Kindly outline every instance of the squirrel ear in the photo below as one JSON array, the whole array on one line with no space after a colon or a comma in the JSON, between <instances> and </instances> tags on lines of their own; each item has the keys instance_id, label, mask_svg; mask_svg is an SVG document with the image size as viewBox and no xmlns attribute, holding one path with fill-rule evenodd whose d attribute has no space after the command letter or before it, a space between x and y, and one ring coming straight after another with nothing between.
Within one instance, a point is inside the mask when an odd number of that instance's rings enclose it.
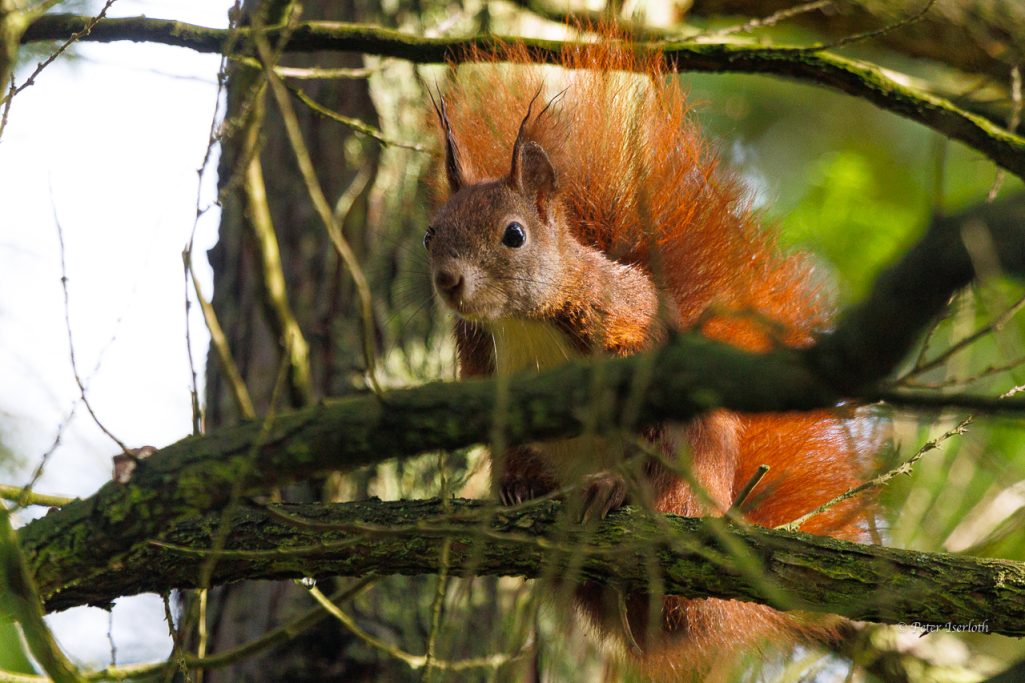
<instances>
[{"instance_id":1,"label":"squirrel ear","mask_svg":"<svg viewBox=\"0 0 1025 683\"><path fill-rule=\"evenodd\" d=\"M444 97L439 93L440 107L428 87L428 93L445 134L445 166L447 179L451 193L455 193L465 184L458 150L448 116Z\"/></svg>"},{"instance_id":2,"label":"squirrel ear","mask_svg":"<svg viewBox=\"0 0 1025 683\"><path fill-rule=\"evenodd\" d=\"M543 220L548 220L550 201L556 190L556 177L554 169L545 151L537 142L526 139L525 131L531 119L533 107L541 92L540 87L528 105L527 111L520 124L513 148L510 182L522 195L534 202L535 206ZM553 98L533 122L535 122L548 111L555 99Z\"/></svg>"},{"instance_id":3,"label":"squirrel ear","mask_svg":"<svg viewBox=\"0 0 1025 683\"><path fill-rule=\"evenodd\" d=\"M542 219L548 220L550 210L550 202L555 193L557 187L555 171L544 149L535 141L517 141L515 148L510 178L514 186L524 196L533 201Z\"/></svg>"}]
</instances>

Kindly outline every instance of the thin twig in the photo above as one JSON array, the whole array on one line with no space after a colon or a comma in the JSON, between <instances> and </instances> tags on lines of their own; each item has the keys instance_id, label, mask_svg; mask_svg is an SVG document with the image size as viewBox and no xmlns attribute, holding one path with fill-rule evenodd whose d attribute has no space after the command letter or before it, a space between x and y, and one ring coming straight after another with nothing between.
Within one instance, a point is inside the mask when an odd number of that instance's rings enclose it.
<instances>
[{"instance_id":1,"label":"thin twig","mask_svg":"<svg viewBox=\"0 0 1025 683\"><path fill-rule=\"evenodd\" d=\"M75 381L78 387L80 399L95 423L103 433L116 443L123 453L129 454L129 447L104 426L87 398L87 389L81 378L78 368L70 316L70 304L63 229L54 207L53 216L58 236L61 273L61 284L63 293L64 315L71 364Z\"/></svg>"},{"instance_id":2,"label":"thin twig","mask_svg":"<svg viewBox=\"0 0 1025 683\"><path fill-rule=\"evenodd\" d=\"M55 495L42 494L27 490L24 487L0 484L0 499L8 500L16 503L19 507L23 507L27 505L34 505L52 507L60 507L74 500L74 498Z\"/></svg>"},{"instance_id":3,"label":"thin twig","mask_svg":"<svg viewBox=\"0 0 1025 683\"><path fill-rule=\"evenodd\" d=\"M80 396L73 401L70 409L59 424L53 439L49 446L42 454L37 465L28 481L22 488L23 494L31 497L33 488L42 476L50 458L62 444L64 434L74 419L82 400ZM92 380L99 372L107 352L117 338L117 334L126 316L127 309L122 312L114 324L114 330L97 355L95 364L89 376L82 382L88 387ZM24 505L20 502L15 502L20 507Z\"/></svg>"},{"instance_id":4,"label":"thin twig","mask_svg":"<svg viewBox=\"0 0 1025 683\"><path fill-rule=\"evenodd\" d=\"M449 573L451 561L451 540L447 539L443 542L439 560L439 570L435 588L435 593L431 607L431 621L425 655L425 663L422 683L429 683L435 660L438 634L440 630L445 598L449 583ZM439 495L442 502L442 509L447 515L451 513L448 477L444 466L445 452L438 452L437 461L440 478L440 488Z\"/></svg>"},{"instance_id":5,"label":"thin twig","mask_svg":"<svg viewBox=\"0 0 1025 683\"><path fill-rule=\"evenodd\" d=\"M926 0L924 6L917 12L901 20L876 29L850 35L833 42L818 44L809 48L816 51L820 50L835 49L881 36L919 21L935 4L936 0Z\"/></svg>"},{"instance_id":6,"label":"thin twig","mask_svg":"<svg viewBox=\"0 0 1025 683\"><path fill-rule=\"evenodd\" d=\"M384 147L394 146L424 153L429 152L426 147L417 143L403 142L389 138L379 129L357 118L343 115L328 108L315 101L300 88L292 86L287 86L290 92L300 101L316 113L339 123L378 142Z\"/></svg>"},{"instance_id":7,"label":"thin twig","mask_svg":"<svg viewBox=\"0 0 1025 683\"><path fill-rule=\"evenodd\" d=\"M954 294L948 300L946 305L943 310L932 322L923 337L923 340L915 356L914 366L916 367L925 361L925 357L928 352L933 340L939 329L942 323L949 319L953 312L953 308L952 304L957 300L959 294ZM934 211L938 212L938 203L933 207Z\"/></svg>"},{"instance_id":8,"label":"thin twig","mask_svg":"<svg viewBox=\"0 0 1025 683\"><path fill-rule=\"evenodd\" d=\"M335 204L333 212L335 220L338 225L344 225L356 201L359 197L366 189L373 177L374 173L370 165L363 165L344 192L339 197Z\"/></svg>"},{"instance_id":9,"label":"thin twig","mask_svg":"<svg viewBox=\"0 0 1025 683\"><path fill-rule=\"evenodd\" d=\"M209 669L224 667L297 637L329 615L323 608L318 605L299 616L271 630L252 640L227 650L204 657L198 657L186 653L183 658L189 667ZM82 677L87 680L108 681L125 681L143 679L176 668L177 664L164 661L109 667L96 671L82 672ZM351 585L334 593L330 599L335 603L349 601L366 590L378 579L370 576L359 579ZM47 676L17 673L0 670L0 683L49 683L53 680Z\"/></svg>"},{"instance_id":10,"label":"thin twig","mask_svg":"<svg viewBox=\"0 0 1025 683\"><path fill-rule=\"evenodd\" d=\"M37 465L28 481L22 488L22 495L31 495L33 488L42 476L48 462L50 458L61 444L65 432L76 414L80 399L76 399L73 403L71 408L63 420L58 426L53 440L48 447L42 454Z\"/></svg>"},{"instance_id":11,"label":"thin twig","mask_svg":"<svg viewBox=\"0 0 1025 683\"><path fill-rule=\"evenodd\" d=\"M780 10L762 18L754 18L745 23L728 27L707 33L702 33L690 37L694 39L707 38L718 38L739 33L746 33L759 28L770 27L796 16L828 7L834 5L834 0L814 0L802 4Z\"/></svg>"},{"instance_id":12,"label":"thin twig","mask_svg":"<svg viewBox=\"0 0 1025 683\"><path fill-rule=\"evenodd\" d=\"M191 332L190 315L192 302L190 296L190 260L186 258L182 260L185 280L184 284L185 328L185 335L187 355L191 379L190 388L190 393L192 424L192 435L202 434L204 430L204 417L202 411L202 406L198 391L198 377L193 356ZM188 254L188 248L184 253Z\"/></svg>"},{"instance_id":13,"label":"thin twig","mask_svg":"<svg viewBox=\"0 0 1025 683\"><path fill-rule=\"evenodd\" d=\"M211 343L216 353L241 416L245 419L255 419L257 414L245 383L231 353L229 344L213 307L204 296L199 282L194 270L191 266L189 251L187 250L182 253L187 272L190 276L196 298L199 304L211 338Z\"/></svg>"},{"instance_id":14,"label":"thin twig","mask_svg":"<svg viewBox=\"0 0 1025 683\"><path fill-rule=\"evenodd\" d=\"M274 64L266 38L258 25L253 35L260 58L265 66L267 79L279 108L286 131L312 203L328 234L331 241L348 269L357 290L363 327L363 344L369 384L376 394L380 396L384 393L376 377L376 357L374 331L375 330L372 297L368 282L357 257L334 218L333 212L324 193L302 136L301 130L286 87L270 67Z\"/></svg>"},{"instance_id":15,"label":"thin twig","mask_svg":"<svg viewBox=\"0 0 1025 683\"><path fill-rule=\"evenodd\" d=\"M416 671L427 664L427 657L409 653L396 646L387 643L361 629L352 618L314 586L307 589L317 602L348 629L352 634L369 646L403 662ZM525 653L521 651L513 654L495 654L483 657L458 660L431 660L431 667L448 671L461 671L478 668L496 669L520 658Z\"/></svg>"},{"instance_id":16,"label":"thin twig","mask_svg":"<svg viewBox=\"0 0 1025 683\"><path fill-rule=\"evenodd\" d=\"M209 589L202 588L197 591L198 612L196 656L197 660L202 660L206 655L208 644L208 633L207 614ZM204 673L203 669L192 664L196 671L197 682L201 683L203 679Z\"/></svg>"},{"instance_id":17,"label":"thin twig","mask_svg":"<svg viewBox=\"0 0 1025 683\"><path fill-rule=\"evenodd\" d=\"M771 469L769 465L761 464L756 471L738 494L727 512L727 515L739 512L741 506L753 490L769 471Z\"/></svg>"},{"instance_id":18,"label":"thin twig","mask_svg":"<svg viewBox=\"0 0 1025 683\"><path fill-rule=\"evenodd\" d=\"M1007 127L1008 133L1015 134L1021 120L1022 111L1025 104L1025 99L1022 94L1022 64L1017 64L1010 71L1011 79L1010 92L1012 100L1012 109L1008 116ZM995 200L1006 178L1006 169L998 168L991 188L987 196L987 201L991 202Z\"/></svg>"},{"instance_id":19,"label":"thin twig","mask_svg":"<svg viewBox=\"0 0 1025 683\"><path fill-rule=\"evenodd\" d=\"M292 78L300 80L346 80L367 79L380 69L367 67L359 68L349 68L345 67L333 68L310 67L306 68L279 66L274 67L275 73L284 78ZM250 57L232 56L232 60L255 69L263 69L260 61Z\"/></svg>"},{"instance_id":20,"label":"thin twig","mask_svg":"<svg viewBox=\"0 0 1025 683\"><path fill-rule=\"evenodd\" d=\"M238 19L241 15L241 0L236 0L229 12L228 36L221 54L217 77L217 89L215 94L214 109L209 126L207 143L202 161L196 170L197 176L197 183L194 220L188 241L183 251L185 286L185 337L187 354L191 377L190 394L194 435L200 433L204 425L201 404L198 393L198 382L192 350L190 310L191 306L188 290L190 281L194 284L198 282L192 268L192 257L195 239L199 221L210 207L201 207L203 182L214 148L218 140L218 121L220 114L221 99L224 92L227 75L226 71L229 58L237 42ZM197 285L196 290L209 330L210 320L202 295ZM215 324L220 329L214 309L208 306Z\"/></svg>"},{"instance_id":21,"label":"thin twig","mask_svg":"<svg viewBox=\"0 0 1025 683\"><path fill-rule=\"evenodd\" d=\"M170 603L169 594L165 592L161 595L163 604L165 620L168 626L169 634L172 640L173 647L169 660L173 660L178 670L182 675L186 683L192 683L192 678L190 674L184 646L182 645L179 630L175 625Z\"/></svg>"},{"instance_id":22,"label":"thin twig","mask_svg":"<svg viewBox=\"0 0 1025 683\"><path fill-rule=\"evenodd\" d=\"M116 0L108 0L98 14L86 23L82 30L74 33L59 46L57 50L50 55L42 62L38 63L35 69L21 85L14 87L12 81L12 90L1 100L0 104L7 105L13 97L34 84L37 76L48 66L64 53L74 42L88 35L99 22L105 18L107 12Z\"/></svg>"},{"instance_id":23,"label":"thin twig","mask_svg":"<svg viewBox=\"0 0 1025 683\"><path fill-rule=\"evenodd\" d=\"M970 414L956 426L935 439L928 441L910 458L906 460L898 466L870 480L848 490L800 517L788 523L777 526L776 529L786 531L797 531L807 521L831 508L868 490L881 487L901 474L910 475L915 464L928 452L936 449L945 441L954 436L964 434L974 418Z\"/></svg>"},{"instance_id":24,"label":"thin twig","mask_svg":"<svg viewBox=\"0 0 1025 683\"><path fill-rule=\"evenodd\" d=\"M931 360L925 361L920 359L912 369L898 380L898 383L940 366L951 357L988 334L998 332L1011 321L1018 312L1025 308L1025 296L1023 296L998 316L988 323L966 337L953 344Z\"/></svg>"},{"instance_id":25,"label":"thin twig","mask_svg":"<svg viewBox=\"0 0 1025 683\"><path fill-rule=\"evenodd\" d=\"M244 173L243 190L245 197L248 219L245 224L250 229L260 264L261 278L260 282L267 307L270 312L270 324L279 337L283 355L287 360L289 386L292 403L296 408L308 404L312 396L309 346L288 299L286 281L276 232L268 203L259 153L254 148ZM249 122L253 128L246 133L250 143L255 147L259 124L262 119L262 115Z\"/></svg>"},{"instance_id":26,"label":"thin twig","mask_svg":"<svg viewBox=\"0 0 1025 683\"><path fill-rule=\"evenodd\" d=\"M900 381L900 386L908 388L929 389L944 389L954 387L964 387L980 380L1015 369L1025 364L1025 355L1001 364L993 364L969 377L963 378L952 378L938 382L928 383L930 382Z\"/></svg>"},{"instance_id":27,"label":"thin twig","mask_svg":"<svg viewBox=\"0 0 1025 683\"><path fill-rule=\"evenodd\" d=\"M6 127L14 93L16 88L15 83L15 79L12 73L10 86L3 105L2 113L0 113L0 138L1 138Z\"/></svg>"},{"instance_id":28,"label":"thin twig","mask_svg":"<svg viewBox=\"0 0 1025 683\"><path fill-rule=\"evenodd\" d=\"M290 621L264 633L257 638L227 650L202 657L184 654L184 660L187 665L196 669L210 669L224 667L297 637L329 615L318 605ZM85 673L84 677L89 680L129 680L142 678L168 670L169 664L164 661L151 663L130 665ZM344 602L356 597L370 587L378 578L370 576L359 579L351 585L334 593L331 597L332 602ZM45 683L48 679L44 677L28 677L25 683Z\"/></svg>"},{"instance_id":29,"label":"thin twig","mask_svg":"<svg viewBox=\"0 0 1025 683\"><path fill-rule=\"evenodd\" d=\"M114 622L114 613L112 609L108 613L107 638L110 650L110 662L109 667L113 668L117 666L117 649L113 634Z\"/></svg>"},{"instance_id":30,"label":"thin twig","mask_svg":"<svg viewBox=\"0 0 1025 683\"><path fill-rule=\"evenodd\" d=\"M429 630L426 650L425 654L423 683L429 683L431 670L436 668L437 656L436 658L437 639L440 629L445 597L449 581L451 542L449 538L443 542L440 556L439 569L434 597L431 608L431 625ZM442 500L447 501L448 497L443 494Z\"/></svg>"}]
</instances>

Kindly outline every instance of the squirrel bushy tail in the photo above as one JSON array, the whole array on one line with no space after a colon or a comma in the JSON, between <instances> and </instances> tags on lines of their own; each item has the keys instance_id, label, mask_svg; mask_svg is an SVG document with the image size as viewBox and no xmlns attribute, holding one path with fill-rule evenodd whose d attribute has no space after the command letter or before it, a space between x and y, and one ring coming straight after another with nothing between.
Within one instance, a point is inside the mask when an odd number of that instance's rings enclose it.
<instances>
[{"instance_id":1,"label":"squirrel bushy tail","mask_svg":"<svg viewBox=\"0 0 1025 683\"><path fill-rule=\"evenodd\" d=\"M461 66L446 95L447 115L458 144L463 174L470 184L506 175L514 139L532 100L541 92L533 111L546 110L528 123L526 133L546 151L558 178L558 195L568 226L582 244L596 246L611 259L643 269L655 282L672 325L753 351L765 351L776 345L809 345L815 332L826 328L832 311L821 280L805 257L780 253L771 234L756 223L741 183L719 166L715 152L703 140L690 115L682 88L657 55L640 56L627 44L611 39L564 51L557 67L509 66L508 62L529 62L529 49L523 46L473 54L472 64ZM778 415L724 415L735 427L737 457L715 465L727 469L728 495L736 495L763 463L771 468L741 507L748 520L769 527L789 522L859 483L866 435L850 428L856 422L834 412ZM628 605L632 632L622 640L636 639L644 652L635 663L649 675L662 679L714 676L728 652L763 641L785 641L809 634L826 635L829 629L759 605L723 600L665 599L661 625L681 637L658 642L642 637L648 609L645 604ZM858 500L833 507L806 522L803 531L864 541L867 511ZM584 588L580 599L601 631L621 633L621 615L600 606L607 602L600 589ZM654 506L665 513L700 514L679 501L678 486L662 487Z\"/></svg>"}]
</instances>

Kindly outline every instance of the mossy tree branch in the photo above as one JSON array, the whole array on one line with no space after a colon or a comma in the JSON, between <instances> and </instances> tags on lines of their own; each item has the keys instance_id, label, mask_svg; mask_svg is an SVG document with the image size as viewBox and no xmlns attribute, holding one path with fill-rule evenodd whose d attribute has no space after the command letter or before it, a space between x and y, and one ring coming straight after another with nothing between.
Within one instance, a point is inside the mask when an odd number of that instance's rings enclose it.
<instances>
[{"instance_id":1,"label":"mossy tree branch","mask_svg":"<svg viewBox=\"0 0 1025 683\"><path fill-rule=\"evenodd\" d=\"M802 26L834 41L844 40L852 36L872 32L872 42L908 56L928 59L966 72L986 74L1005 83L1010 71L1025 58L1025 5L1017 0L935 0L927 6L928 0L845 0L841 2L814 3L797 0L691 0L683 19L736 17L738 24L725 30L747 27L758 30L764 23ZM559 3L543 0L511 0L515 4L554 23L591 25L614 20L617 29L638 40L677 38L696 29L685 24L667 28L649 26L598 10L566 11L558 7Z\"/></svg>"},{"instance_id":2,"label":"mossy tree branch","mask_svg":"<svg viewBox=\"0 0 1025 683\"><path fill-rule=\"evenodd\" d=\"M867 546L824 537L728 524L719 519L655 518L635 508L625 508L593 528L566 524L558 502L545 501L514 509L494 508L480 501L435 501L370 501L332 505L238 506L229 518L229 545L217 559L212 580L221 583L252 579L437 573L444 542L449 541L449 568L452 573L470 575L563 576L568 572L582 579L618 586L631 593L651 590L649 551L655 547L665 592L690 597L717 597L762 602L779 608L831 613L861 620L895 623L984 624L989 632L1025 636L1025 563ZM39 586L50 611L86 603L104 604L123 594L197 586L221 515L213 514L181 522L162 537L167 545L141 544L114 564L80 582L80 573L90 571L64 537L37 538L26 545L30 562L43 578ZM740 543L778 592L769 594L737 568L733 543ZM64 549L63 559L43 569L37 549ZM294 523L295 517L311 521L310 527ZM723 532L732 539L729 548L721 541Z\"/></svg>"},{"instance_id":3,"label":"mossy tree branch","mask_svg":"<svg viewBox=\"0 0 1025 683\"><path fill-rule=\"evenodd\" d=\"M1025 138L1006 131L984 117L967 112L947 100L902 85L883 74L880 68L820 50L790 47L668 41L636 44L636 50L660 50L667 64L676 70L755 73L778 75L835 88L927 126L980 151L1001 166L1025 179ZM555 61L563 49L575 43L495 36L448 39L422 38L376 26L330 22L306 22L290 28L284 51L303 52L322 50L352 51L399 58L419 63L459 62L470 58L470 47L488 48L512 42L528 44L536 61ZM249 43L249 29L242 29L229 36L229 31L172 21L139 17L108 20L96 26L84 40L107 42L125 40L164 43L206 52L219 52L230 38ZM79 29L88 21L87 17L57 14L44 16L27 28L21 40L28 42L61 38ZM269 28L265 34L272 43L281 38L284 28Z\"/></svg>"},{"instance_id":4,"label":"mossy tree branch","mask_svg":"<svg viewBox=\"0 0 1025 683\"><path fill-rule=\"evenodd\" d=\"M1025 58L1025 5L1017 0L936 0L924 15L897 30L884 33L872 39L901 53L944 63L967 72L982 72L1005 82L1011 69ZM835 39L891 25L918 12L925 5L924 0L847 0L833 3L826 11L805 12L788 20ZM795 0L694 0L687 11L690 16L710 16L739 15L745 17L764 17L796 5Z\"/></svg>"},{"instance_id":5,"label":"mossy tree branch","mask_svg":"<svg viewBox=\"0 0 1025 683\"><path fill-rule=\"evenodd\" d=\"M848 311L834 332L806 351L783 349L764 354L751 354L692 335L682 335L652 355L571 363L541 375L513 377L509 385L504 437L509 444L582 433L596 410L602 418L593 423L634 428L670 419L684 420L717 406L752 412L812 409L835 405L843 396L871 396L876 385L910 349L918 333L945 304L949 296L974 276L973 256L965 245L986 239L997 262L1006 272L1025 276L1025 199L1020 198L936 221L924 238L894 267L882 275L867 302ZM43 586L61 586L61 568L74 559L77 585L87 586L182 518L220 508L232 490L251 493L327 470L344 470L429 450L455 448L489 440L497 392L491 379L392 391L384 398L365 396L330 402L279 416L264 435L260 423L252 422L181 440L142 462L127 485L110 482L86 500L77 500L24 527L19 539L30 550L35 578ZM647 387L637 387L638 370L652 362L660 370ZM642 395L636 424L621 425L625 405L636 408L636 396ZM1025 415L1025 402L1008 398L993 407Z\"/></svg>"}]
</instances>

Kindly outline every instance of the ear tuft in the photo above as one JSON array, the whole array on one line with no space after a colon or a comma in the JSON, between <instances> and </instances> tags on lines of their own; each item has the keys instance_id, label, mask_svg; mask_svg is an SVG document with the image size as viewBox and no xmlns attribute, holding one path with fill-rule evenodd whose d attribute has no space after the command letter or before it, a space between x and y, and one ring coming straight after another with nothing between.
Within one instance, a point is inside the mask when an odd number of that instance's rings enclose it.
<instances>
[{"instance_id":1,"label":"ear tuft","mask_svg":"<svg viewBox=\"0 0 1025 683\"><path fill-rule=\"evenodd\" d=\"M465 185L458 149L448 116L445 100L439 89L438 97L440 104L435 99L428 87L429 95L445 135L445 163L446 175L449 186L450 192L454 194Z\"/></svg>"}]
</instances>

